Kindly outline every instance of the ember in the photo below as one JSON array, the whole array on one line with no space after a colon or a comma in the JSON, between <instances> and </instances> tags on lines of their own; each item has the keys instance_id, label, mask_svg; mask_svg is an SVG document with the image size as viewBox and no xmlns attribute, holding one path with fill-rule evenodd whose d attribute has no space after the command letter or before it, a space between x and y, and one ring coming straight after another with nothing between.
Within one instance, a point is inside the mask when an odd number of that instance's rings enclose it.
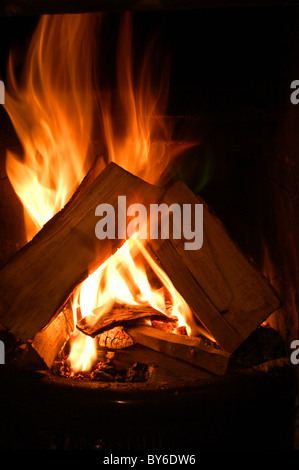
<instances>
[{"instance_id":1,"label":"ember","mask_svg":"<svg viewBox=\"0 0 299 470\"><path fill-rule=\"evenodd\" d=\"M52 374L62 377L69 378L75 380L106 382L127 383L135 383L146 382L149 378L151 374L151 366L147 364L142 364L137 362L131 366L126 370L119 370L113 365L113 361L108 356L106 362L98 362L91 371L86 371L74 372L72 368L71 362L66 359L59 362L55 362L51 370Z\"/></svg>"}]
</instances>

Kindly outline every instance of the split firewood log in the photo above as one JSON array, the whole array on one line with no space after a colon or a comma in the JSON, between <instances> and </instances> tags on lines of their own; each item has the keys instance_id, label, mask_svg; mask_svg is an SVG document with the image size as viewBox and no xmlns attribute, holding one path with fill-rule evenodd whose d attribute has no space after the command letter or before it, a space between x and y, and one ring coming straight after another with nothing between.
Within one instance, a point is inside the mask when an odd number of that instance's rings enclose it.
<instances>
[{"instance_id":1,"label":"split firewood log","mask_svg":"<svg viewBox=\"0 0 299 470\"><path fill-rule=\"evenodd\" d=\"M94 314L83 318L77 325L77 328L84 333L93 337L106 330L110 329L114 326L120 325L124 326L141 319L150 320L155 319L167 323L173 323L177 321L176 317L169 316L147 305L144 306L140 305L125 305L121 306L114 306L110 312L107 312L100 316L101 308L94 309Z\"/></svg>"},{"instance_id":2,"label":"split firewood log","mask_svg":"<svg viewBox=\"0 0 299 470\"><path fill-rule=\"evenodd\" d=\"M195 205L203 204L203 243L201 248L197 250L185 250L186 237L182 226L181 239L176 239L170 234L169 239L149 240L148 244L157 261L193 311L194 315L207 329L221 347L229 352L233 352L238 346L280 306L280 301L269 281L263 275L254 263L242 252L221 222L202 199L194 194L183 182L178 181L164 193L162 201L168 206L179 204L182 214L184 206L191 207L191 215L195 215ZM190 225L194 227L194 217Z\"/></svg>"},{"instance_id":3,"label":"split firewood log","mask_svg":"<svg viewBox=\"0 0 299 470\"><path fill-rule=\"evenodd\" d=\"M199 338L168 333L150 326L141 325L125 329L132 339L137 343L164 354L173 358L179 359L185 362L207 370L217 375L224 375L228 365L230 354L218 348L203 343Z\"/></svg>"}]
</instances>

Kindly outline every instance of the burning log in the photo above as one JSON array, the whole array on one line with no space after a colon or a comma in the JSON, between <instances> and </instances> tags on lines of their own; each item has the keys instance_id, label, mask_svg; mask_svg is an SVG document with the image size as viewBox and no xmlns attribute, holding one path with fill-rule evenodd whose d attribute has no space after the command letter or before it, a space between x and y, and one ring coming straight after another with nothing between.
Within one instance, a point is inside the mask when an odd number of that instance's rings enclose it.
<instances>
[{"instance_id":1,"label":"burning log","mask_svg":"<svg viewBox=\"0 0 299 470\"><path fill-rule=\"evenodd\" d=\"M199 201L183 183L177 183L162 196L162 190L143 181L112 163L102 171L98 166L93 167L68 204L46 224L33 240L20 250L0 272L0 321L17 337L25 341L34 338L34 346L49 367L53 362L54 355L66 340L69 333L69 325L65 325L65 318L59 315L53 318L64 306L73 290L90 272L109 258L126 239L100 239L95 236L95 208L102 203L116 209L120 193L126 197L128 204L142 201L145 206L162 201L169 205L173 203L196 205ZM148 239L148 246L176 289L193 311L196 317L225 351L232 352L279 306L279 302L267 281L240 251L221 224L204 203L204 242L201 250L184 250L185 241L183 233L181 240L167 239ZM152 343L166 353L175 340L175 350L183 360L195 360L197 365L219 371L224 370L223 362L218 366L219 357L227 359L226 354L213 348L206 350L200 342L182 335L182 343L177 344L178 336L151 327ZM143 307L138 310L120 309L99 318L93 323L94 318L85 318L78 325L78 329L91 336L120 325L126 325L141 318L171 322L172 318L151 308ZM163 346L167 341L158 334L169 335L170 346ZM194 347L203 354L189 353ZM142 341L148 342L149 335L144 335ZM53 335L54 339L49 340L48 334Z\"/></svg>"},{"instance_id":2,"label":"burning log","mask_svg":"<svg viewBox=\"0 0 299 470\"><path fill-rule=\"evenodd\" d=\"M114 306L111 312L96 316L100 313L101 307L94 309L95 316L91 315L84 318L77 324L77 328L84 333L93 337L104 331L120 325L124 326L132 322L135 322L140 319L155 319L164 322L174 322L178 319L171 317L156 310L150 306L128 305L124 306Z\"/></svg>"},{"instance_id":3,"label":"burning log","mask_svg":"<svg viewBox=\"0 0 299 470\"><path fill-rule=\"evenodd\" d=\"M48 325L37 333L33 339L32 346L43 360L49 369L51 368L55 360L55 359L66 343L74 330L72 310L69 305L65 305L61 312L52 319Z\"/></svg>"},{"instance_id":4,"label":"burning log","mask_svg":"<svg viewBox=\"0 0 299 470\"><path fill-rule=\"evenodd\" d=\"M227 369L230 354L215 347L204 344L200 339L193 337L168 333L150 326L140 325L132 328L127 328L126 331L135 342L173 358L180 360L209 371L217 375L224 375Z\"/></svg>"},{"instance_id":5,"label":"burning log","mask_svg":"<svg viewBox=\"0 0 299 470\"><path fill-rule=\"evenodd\" d=\"M159 189L134 176L112 162L89 184L82 184L68 204L49 221L32 240L26 245L5 265L0 274L0 321L5 326L17 337L25 341L33 338L38 331L45 326L64 304L75 287L87 277L88 273L104 262L125 240L113 239L98 240L95 235L95 208L102 203L117 207L118 195L125 195L129 205L137 200L142 201L145 206L158 200L161 194Z\"/></svg>"},{"instance_id":6,"label":"burning log","mask_svg":"<svg viewBox=\"0 0 299 470\"><path fill-rule=\"evenodd\" d=\"M122 326L118 326L116 327L105 331L101 334L98 337L99 346L104 348L113 349L121 349L129 347L133 345L134 343L133 339L125 332Z\"/></svg>"},{"instance_id":7,"label":"burning log","mask_svg":"<svg viewBox=\"0 0 299 470\"><path fill-rule=\"evenodd\" d=\"M199 203L204 204L203 223L204 231L203 247L198 250L184 250L184 236L178 240L171 238L167 240L150 240L149 245L164 270L168 275L176 288L193 310L194 314L226 351L232 352L272 313L280 307L280 302L270 284L258 270L241 251L231 238L221 222L212 213L204 201L194 195L190 189L182 182L177 182L163 195L163 201L169 205L175 203L180 205L189 204L193 207Z\"/></svg>"},{"instance_id":8,"label":"burning log","mask_svg":"<svg viewBox=\"0 0 299 470\"><path fill-rule=\"evenodd\" d=\"M198 367L217 375L221 375L225 374L230 355L216 347L208 345L198 338L185 335L183 330L178 329L176 324L177 320L175 317L171 317L155 310L149 306L124 305L115 307L109 312L97 318L93 325L91 322L93 318L85 317L77 324L77 328L84 333L91 336L97 336L99 346L110 349L117 350L131 347L135 344L138 344L160 353L165 356L174 359L178 362L182 361L190 365ZM151 320L152 326L139 323L143 320ZM171 328L172 333L167 328L168 324ZM192 377L196 375L193 370Z\"/></svg>"},{"instance_id":9,"label":"burning log","mask_svg":"<svg viewBox=\"0 0 299 470\"><path fill-rule=\"evenodd\" d=\"M176 290L180 293L201 323L212 335L219 344L227 351L232 352L234 349L242 340L240 336L226 321L224 317L218 311L197 282L192 274L171 242L171 240L149 240L149 246L155 259L171 280Z\"/></svg>"}]
</instances>

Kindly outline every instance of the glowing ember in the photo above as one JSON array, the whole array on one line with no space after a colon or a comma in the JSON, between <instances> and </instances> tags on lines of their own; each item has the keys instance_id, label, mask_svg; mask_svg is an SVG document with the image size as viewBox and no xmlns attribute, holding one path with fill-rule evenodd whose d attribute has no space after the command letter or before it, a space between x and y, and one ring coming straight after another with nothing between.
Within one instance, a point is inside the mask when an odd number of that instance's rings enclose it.
<instances>
[{"instance_id":1,"label":"glowing ember","mask_svg":"<svg viewBox=\"0 0 299 470\"><path fill-rule=\"evenodd\" d=\"M108 156L107 160L115 162L132 173L151 183L155 184L172 157L182 150L181 146L172 146L172 154L168 144L171 138L170 130L160 117L165 110L158 106L165 103L163 90L167 90L167 81L162 76L160 87L153 92L151 85L151 56L147 55L140 72L138 86L134 82L132 70L130 16L126 14L120 32L117 65L118 91L112 95L124 121L121 133L116 130L111 110L112 94L96 89L93 80L94 61L98 57L93 43L102 21L101 15L82 15L42 16L31 42L21 81L17 81L14 74L13 56L9 61L9 77L6 98L6 107L24 150L23 160L11 152L7 152L7 174L25 209L28 240L32 238L49 219L64 206L88 170L94 156L90 143L94 129L102 122ZM82 316L91 315L95 308L102 313L109 312L115 302L134 305L150 305L159 311L166 312L166 296L171 305L170 313L178 317L180 325L191 324L191 313L189 307L175 289L169 279L154 261L142 243L136 239L130 239L109 259L86 279L73 293L74 325L77 321L76 312L79 304ZM89 370L97 355L95 340L75 331L69 360L73 371ZM162 285L158 289L152 286L147 274L148 265Z\"/></svg>"}]
</instances>

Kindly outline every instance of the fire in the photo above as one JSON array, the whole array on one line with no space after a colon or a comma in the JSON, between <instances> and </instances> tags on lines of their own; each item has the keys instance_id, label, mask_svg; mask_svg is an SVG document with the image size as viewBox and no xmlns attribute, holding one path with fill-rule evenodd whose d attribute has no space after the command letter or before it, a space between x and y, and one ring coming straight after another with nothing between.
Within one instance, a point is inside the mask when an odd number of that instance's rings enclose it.
<instances>
[{"instance_id":1,"label":"fire","mask_svg":"<svg viewBox=\"0 0 299 470\"><path fill-rule=\"evenodd\" d=\"M91 314L96 308L96 316L110 311L114 303L133 305L150 305L155 309L164 313L168 310L167 306L168 302L165 293L165 288L171 304L171 314L177 317L179 322L184 325L189 313L189 308L183 299L177 292L168 278L160 267L156 263L142 244L140 240L131 238L113 255L87 278L75 291L76 300L74 304L76 308L79 304L83 317ZM145 267L147 264L160 282L161 287L154 288L150 283L148 274ZM142 259L137 258L141 255Z\"/></svg>"},{"instance_id":2,"label":"fire","mask_svg":"<svg viewBox=\"0 0 299 470\"><path fill-rule=\"evenodd\" d=\"M86 91L93 89L89 71L92 65L92 52L88 46L87 35L93 17L63 15L54 17L42 17L31 41L21 80L17 81L14 72L13 54L10 55L8 67L8 87L9 91L6 95L6 108L23 148L22 158L8 151L6 167L8 176L25 209L28 241L58 211L64 206L84 176L90 163L89 155L90 137L92 127L93 99L91 93ZM57 42L62 42L57 52ZM83 71L78 75L78 69Z\"/></svg>"},{"instance_id":3,"label":"fire","mask_svg":"<svg viewBox=\"0 0 299 470\"><path fill-rule=\"evenodd\" d=\"M82 314L82 318L88 315L94 315L95 319L100 315L109 312L115 303L130 305L150 305L157 310L178 317L178 325L186 325L188 333L192 330L186 323L186 319L192 325L192 317L189 307L173 286L170 280L155 262L139 239L129 239L121 248L87 278L81 285L77 287L73 295L73 301L74 317L79 306ZM92 348L92 339L79 332L76 336L76 340L69 356L73 370L85 370L86 355L90 359L89 367L96 358L96 347ZM160 281L161 287L155 288L151 285L145 268L146 264L150 267L152 271ZM171 306L169 313L168 302ZM142 260L138 259L141 254Z\"/></svg>"},{"instance_id":4,"label":"fire","mask_svg":"<svg viewBox=\"0 0 299 470\"><path fill-rule=\"evenodd\" d=\"M7 174L24 207L27 235L29 241L55 213L63 208L87 172L94 157L92 141L94 132L103 130L108 161L113 161L129 171L151 183L157 182L170 159L182 150L182 146L172 146L170 152L171 131L162 118L166 101L167 83L162 75L158 88L152 85L151 57L149 53L138 75L138 82L134 78L131 50L132 30L130 15L126 14L120 30L117 59L117 92L103 91L94 80L95 65L98 59L94 42L100 29L103 16L96 14L42 16L32 38L21 79L16 79L12 53L9 57L6 108L23 148L23 157L7 151ZM181 324L186 324L191 318L190 309L177 292L166 275L154 261L142 243L136 239L130 239L110 258L87 278L73 293L74 325L77 321L76 314L79 305L82 317L92 314L96 310L97 314L109 311L114 303L150 305L160 311L166 312L166 301L171 303L170 313L178 317ZM75 333L70 358L73 370L88 370L96 358L95 339ZM150 268L160 282L158 289L152 286L147 274L146 265ZM113 111L115 107L122 120L121 132L115 123Z\"/></svg>"}]
</instances>

